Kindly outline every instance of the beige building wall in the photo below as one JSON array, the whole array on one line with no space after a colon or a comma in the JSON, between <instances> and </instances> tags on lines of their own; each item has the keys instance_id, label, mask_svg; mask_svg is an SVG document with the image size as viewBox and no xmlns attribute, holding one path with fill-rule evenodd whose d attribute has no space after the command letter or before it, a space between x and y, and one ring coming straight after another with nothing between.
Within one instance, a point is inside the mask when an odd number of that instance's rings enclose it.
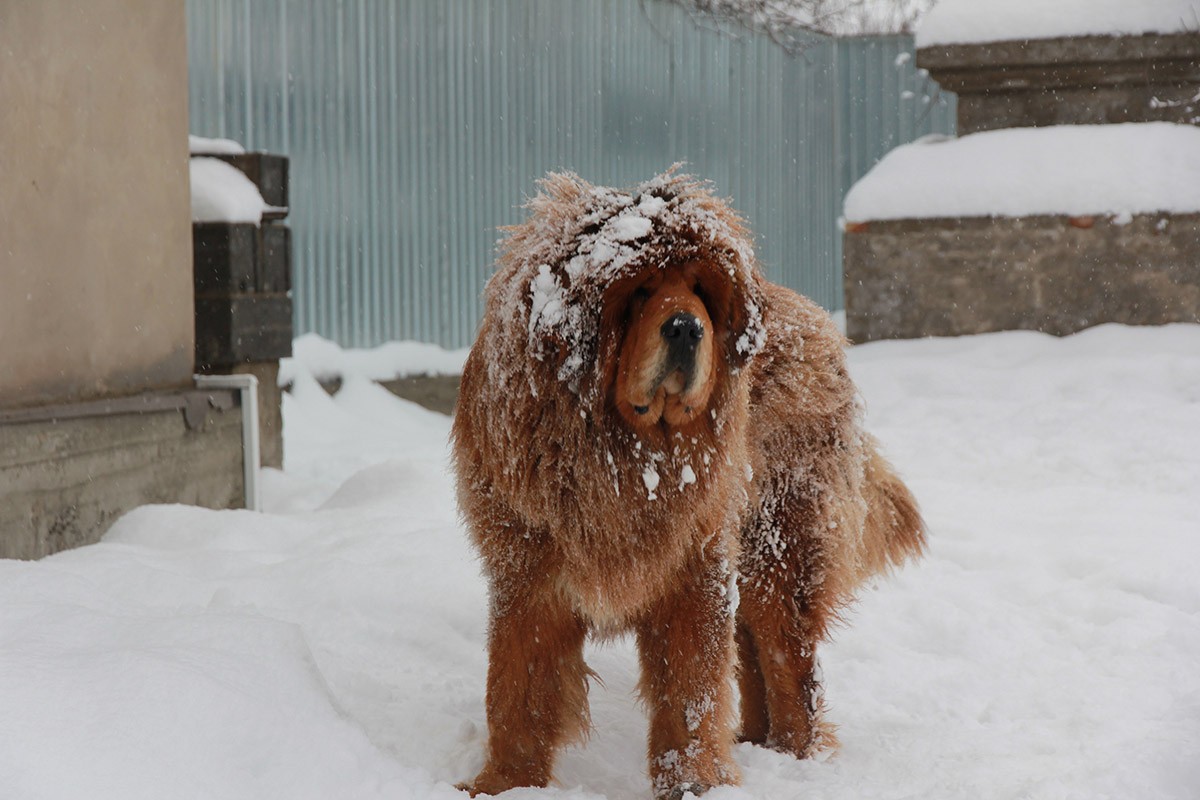
<instances>
[{"instance_id":1,"label":"beige building wall","mask_svg":"<svg viewBox=\"0 0 1200 800\"><path fill-rule=\"evenodd\" d=\"M188 86L184 0L0 0L0 408L63 402L188 383L193 367L193 314L190 205L188 181Z\"/></svg>"}]
</instances>

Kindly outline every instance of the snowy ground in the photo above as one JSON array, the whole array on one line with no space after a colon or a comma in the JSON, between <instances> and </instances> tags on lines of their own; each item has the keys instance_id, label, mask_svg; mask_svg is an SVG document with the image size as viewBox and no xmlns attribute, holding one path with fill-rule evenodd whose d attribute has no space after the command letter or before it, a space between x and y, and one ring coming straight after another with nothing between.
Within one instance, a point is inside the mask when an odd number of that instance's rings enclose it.
<instances>
[{"instance_id":1,"label":"snowy ground","mask_svg":"<svg viewBox=\"0 0 1200 800\"><path fill-rule=\"evenodd\" d=\"M1107 326L1062 340L1030 333L870 345L853 350L852 367L868 401L870 424L923 503L933 533L930 557L867 593L824 657L829 702L844 745L837 758L806 764L747 744L737 750L746 785L712 791L710 798L1196 798L1200 786L1200 325L1137 329ZM480 764L485 735L483 716L485 590L455 513L445 462L447 418L410 406L362 379L350 378L331 400L301 371L286 406L288 470L268 474L266 514L162 506L141 508L121 520L102 544L31 563L0 561L0 798L449 798ZM557 789L514 791L512 798L649 798L642 748L645 723L633 697L635 656L627 642L592 650L588 659L605 681L591 690L596 730L589 744L563 755Z\"/></svg>"}]
</instances>

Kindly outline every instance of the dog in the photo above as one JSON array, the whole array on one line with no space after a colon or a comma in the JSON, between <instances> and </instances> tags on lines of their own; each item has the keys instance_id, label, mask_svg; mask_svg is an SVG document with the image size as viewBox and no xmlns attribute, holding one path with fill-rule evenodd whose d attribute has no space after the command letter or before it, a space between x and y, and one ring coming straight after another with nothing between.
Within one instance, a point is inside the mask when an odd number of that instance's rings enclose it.
<instances>
[{"instance_id":1,"label":"dog","mask_svg":"<svg viewBox=\"0 0 1200 800\"><path fill-rule=\"evenodd\" d=\"M649 771L655 798L677 798L741 779L730 753L736 737L805 758L836 743L825 720L816 649L862 582L921 553L926 533L915 500L861 427L862 407L845 366L844 339L827 313L810 301L762 278L744 221L708 185L673 169L627 191L591 185L572 174L549 174L530 203L527 221L508 229L486 292L485 314L464 369L451 437L459 505L490 587L486 709L489 732L485 766L465 788L472 796L549 783L556 751L589 730L584 639L634 633L641 665L640 692L650 716ZM742 697L740 729L735 722L734 676Z\"/></svg>"}]
</instances>

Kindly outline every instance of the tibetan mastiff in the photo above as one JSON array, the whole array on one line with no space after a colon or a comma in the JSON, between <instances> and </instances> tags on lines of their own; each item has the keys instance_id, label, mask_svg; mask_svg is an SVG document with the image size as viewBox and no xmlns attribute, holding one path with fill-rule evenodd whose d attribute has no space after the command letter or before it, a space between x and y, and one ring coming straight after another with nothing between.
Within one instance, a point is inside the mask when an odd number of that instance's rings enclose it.
<instances>
[{"instance_id":1,"label":"tibetan mastiff","mask_svg":"<svg viewBox=\"0 0 1200 800\"><path fill-rule=\"evenodd\" d=\"M674 798L740 779L730 751L736 737L804 757L835 743L824 716L816 648L862 581L921 552L925 533L916 503L861 427L862 408L844 363L844 340L827 313L810 301L761 277L743 221L703 183L672 170L628 191L593 186L568 173L547 176L524 223L509 229L486 293L485 316L464 370L452 431L459 504L489 581L490 603L486 705L489 734L485 767L465 788L473 795L548 784L557 750L589 729L584 639L632 631L640 653L640 690L650 717L649 770L655 797ZM734 718L734 676L741 690L740 728Z\"/></svg>"}]
</instances>

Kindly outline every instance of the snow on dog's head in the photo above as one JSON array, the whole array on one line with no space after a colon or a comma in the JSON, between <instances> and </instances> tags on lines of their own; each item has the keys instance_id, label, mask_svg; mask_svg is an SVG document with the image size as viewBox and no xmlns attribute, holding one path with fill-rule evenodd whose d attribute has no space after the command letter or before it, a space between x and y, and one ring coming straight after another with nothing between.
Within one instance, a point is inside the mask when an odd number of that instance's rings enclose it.
<instances>
[{"instance_id":1,"label":"snow on dog's head","mask_svg":"<svg viewBox=\"0 0 1200 800\"><path fill-rule=\"evenodd\" d=\"M702 411L721 369L736 371L761 348L764 340L761 288L749 235L737 213L704 183L673 168L627 191L591 185L570 173L548 175L529 204L530 217L511 229L501 245L500 269L488 288L512 327L522 330L526 354L546 366L588 408L608 398L634 428L665 421L681 426Z\"/></svg>"}]
</instances>

